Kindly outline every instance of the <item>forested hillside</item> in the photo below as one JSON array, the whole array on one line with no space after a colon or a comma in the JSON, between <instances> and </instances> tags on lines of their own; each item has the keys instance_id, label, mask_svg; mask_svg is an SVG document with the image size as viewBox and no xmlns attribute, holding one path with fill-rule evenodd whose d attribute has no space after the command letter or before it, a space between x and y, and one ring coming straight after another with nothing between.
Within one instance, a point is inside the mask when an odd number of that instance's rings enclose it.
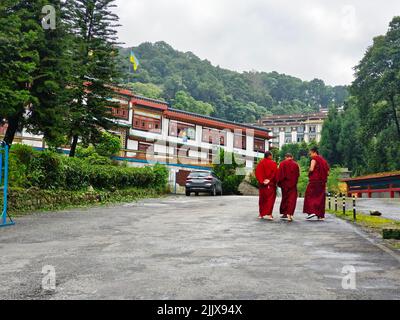
<instances>
[{"instance_id":1,"label":"forested hillside","mask_svg":"<svg viewBox=\"0 0 400 320\"><path fill-rule=\"evenodd\" d=\"M307 82L297 78L275 72L248 72L240 73L213 66L208 60L202 60L190 52L185 53L175 50L165 42L144 43L132 49L140 62L140 68L134 73L129 61L130 48L120 49L121 67L123 74L123 82L140 94L169 101L177 108L205 114L239 122L252 122L267 114L280 114L311 113L319 110L320 106L327 107L333 104L342 106L348 95L347 88L343 86L332 87L317 79Z\"/></svg>"},{"instance_id":2,"label":"forested hillside","mask_svg":"<svg viewBox=\"0 0 400 320\"><path fill-rule=\"evenodd\" d=\"M321 151L332 165L341 165L350 168L354 174L360 174L400 170L400 67L400 16L393 18L385 35L375 37L372 44L355 69L356 73L356 78L350 88L351 96L345 103L344 112L339 113L332 107L322 132Z\"/></svg>"}]
</instances>

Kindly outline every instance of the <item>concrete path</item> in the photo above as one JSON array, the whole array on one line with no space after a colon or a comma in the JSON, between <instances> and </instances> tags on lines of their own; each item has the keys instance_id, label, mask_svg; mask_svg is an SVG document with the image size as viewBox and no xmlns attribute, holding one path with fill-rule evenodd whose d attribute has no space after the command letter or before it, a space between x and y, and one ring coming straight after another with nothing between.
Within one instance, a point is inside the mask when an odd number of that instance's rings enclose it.
<instances>
[{"instance_id":1,"label":"concrete path","mask_svg":"<svg viewBox=\"0 0 400 320\"><path fill-rule=\"evenodd\" d=\"M15 227L0 229L0 299L246 299L400 299L400 259L398 255L374 244L350 224L330 216L325 223L305 221L303 215L298 214L296 222L290 224L280 221L270 222L257 220L257 197L199 197L170 197L160 200L148 200L138 203L106 208L99 208L35 215L18 219ZM42 291L42 268L47 265L55 267L57 287L55 291ZM356 269L356 290L346 290L342 288L343 270L345 266Z\"/></svg>"}]
</instances>

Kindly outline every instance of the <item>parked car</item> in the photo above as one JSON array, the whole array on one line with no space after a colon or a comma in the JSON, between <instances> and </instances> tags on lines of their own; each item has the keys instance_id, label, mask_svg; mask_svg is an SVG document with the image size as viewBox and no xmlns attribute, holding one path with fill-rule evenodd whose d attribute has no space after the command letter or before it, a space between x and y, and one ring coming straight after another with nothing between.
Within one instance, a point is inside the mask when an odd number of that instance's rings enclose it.
<instances>
[{"instance_id":1,"label":"parked car","mask_svg":"<svg viewBox=\"0 0 400 320\"><path fill-rule=\"evenodd\" d=\"M193 171L188 175L186 182L186 196L190 196L193 191L197 197L200 192L209 193L211 196L222 195L223 192L222 187L222 183L219 179L215 174L211 172Z\"/></svg>"}]
</instances>

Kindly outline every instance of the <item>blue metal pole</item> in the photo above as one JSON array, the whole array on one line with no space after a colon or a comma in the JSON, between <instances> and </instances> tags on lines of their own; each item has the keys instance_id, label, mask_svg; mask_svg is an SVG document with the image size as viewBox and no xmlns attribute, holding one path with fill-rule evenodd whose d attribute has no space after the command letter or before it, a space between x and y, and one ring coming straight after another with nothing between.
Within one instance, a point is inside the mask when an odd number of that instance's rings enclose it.
<instances>
[{"instance_id":1,"label":"blue metal pole","mask_svg":"<svg viewBox=\"0 0 400 320\"><path fill-rule=\"evenodd\" d=\"M4 198L3 203L4 208L3 211L3 224L5 225L7 222L7 208L8 202L7 204L8 186L8 172L9 152L9 146L7 145L5 145L5 155L4 160L5 158L4 171L4 185L3 194Z\"/></svg>"},{"instance_id":2,"label":"blue metal pole","mask_svg":"<svg viewBox=\"0 0 400 320\"><path fill-rule=\"evenodd\" d=\"M0 148L0 188L1 190L2 182L2 178L3 164L2 166L3 162L3 150L4 149Z\"/></svg>"}]
</instances>

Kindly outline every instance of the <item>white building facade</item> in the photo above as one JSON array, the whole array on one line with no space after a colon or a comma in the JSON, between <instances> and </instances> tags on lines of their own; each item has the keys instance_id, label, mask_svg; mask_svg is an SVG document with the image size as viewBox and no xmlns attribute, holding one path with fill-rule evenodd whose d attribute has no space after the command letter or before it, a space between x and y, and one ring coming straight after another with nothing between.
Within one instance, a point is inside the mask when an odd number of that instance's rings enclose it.
<instances>
[{"instance_id":1,"label":"white building facade","mask_svg":"<svg viewBox=\"0 0 400 320\"><path fill-rule=\"evenodd\" d=\"M280 149L286 144L302 143L303 142L309 143L313 141L320 142L323 125L324 122L327 117L327 113L323 112L305 115L279 115L266 117L258 121L258 125L263 127L271 131L272 138L271 141L273 146Z\"/></svg>"}]
</instances>

